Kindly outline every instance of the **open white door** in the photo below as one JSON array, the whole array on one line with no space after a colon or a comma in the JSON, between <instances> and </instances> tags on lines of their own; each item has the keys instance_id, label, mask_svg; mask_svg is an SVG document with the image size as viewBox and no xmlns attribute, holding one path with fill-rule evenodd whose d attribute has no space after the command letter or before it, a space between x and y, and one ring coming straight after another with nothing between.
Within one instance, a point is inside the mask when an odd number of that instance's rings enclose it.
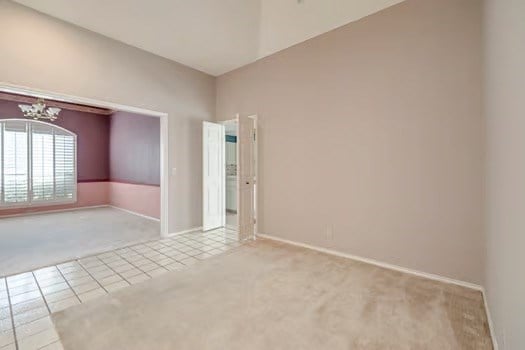
<instances>
[{"instance_id":1,"label":"open white door","mask_svg":"<svg viewBox=\"0 0 525 350\"><path fill-rule=\"evenodd\" d=\"M238 116L238 150L239 154L238 161L238 179L239 183L238 194L238 222L239 236L241 240L255 237L256 231L256 196L257 174L257 159L256 116L244 117Z\"/></svg>"},{"instance_id":2,"label":"open white door","mask_svg":"<svg viewBox=\"0 0 525 350\"><path fill-rule=\"evenodd\" d=\"M203 122L203 230L205 231L225 226L225 132L224 125L207 122Z\"/></svg>"}]
</instances>

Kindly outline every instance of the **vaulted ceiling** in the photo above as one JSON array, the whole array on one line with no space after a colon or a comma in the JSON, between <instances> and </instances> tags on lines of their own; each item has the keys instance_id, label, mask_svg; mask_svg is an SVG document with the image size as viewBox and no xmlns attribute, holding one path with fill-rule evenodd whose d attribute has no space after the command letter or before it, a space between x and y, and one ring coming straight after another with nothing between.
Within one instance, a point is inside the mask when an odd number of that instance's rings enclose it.
<instances>
[{"instance_id":1,"label":"vaulted ceiling","mask_svg":"<svg viewBox=\"0 0 525 350\"><path fill-rule=\"evenodd\" d=\"M14 0L17 2L52 16L205 72L217 76L271 54L373 13L404 0L147 0L86 0L82 1L60 0Z\"/></svg>"}]
</instances>

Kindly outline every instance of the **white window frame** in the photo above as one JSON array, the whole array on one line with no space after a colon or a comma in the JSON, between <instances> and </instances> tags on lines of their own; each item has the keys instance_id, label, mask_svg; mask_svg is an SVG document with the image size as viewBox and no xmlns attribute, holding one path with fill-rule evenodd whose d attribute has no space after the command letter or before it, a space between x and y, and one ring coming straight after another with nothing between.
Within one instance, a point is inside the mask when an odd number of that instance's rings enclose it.
<instances>
[{"instance_id":1,"label":"white window frame","mask_svg":"<svg viewBox=\"0 0 525 350\"><path fill-rule=\"evenodd\" d=\"M28 133L27 140L27 154L28 160L27 164L28 170L28 200L24 202L10 203L5 203L3 198L0 198L0 209L11 209L49 206L67 204L72 204L77 202L78 181L78 156L77 158L78 149L77 134L74 133L62 127L46 122L35 120L16 118L11 118L7 119L0 119L0 142L4 142L4 130L3 123L13 121L25 122L28 126L26 132ZM33 184L32 177L32 125L36 124L45 125L61 131L74 138L74 162L73 160L74 172L73 195L71 199L56 199L32 202L32 188ZM5 147L2 145L0 157L0 186L4 186L3 162L4 154L3 154Z\"/></svg>"}]
</instances>

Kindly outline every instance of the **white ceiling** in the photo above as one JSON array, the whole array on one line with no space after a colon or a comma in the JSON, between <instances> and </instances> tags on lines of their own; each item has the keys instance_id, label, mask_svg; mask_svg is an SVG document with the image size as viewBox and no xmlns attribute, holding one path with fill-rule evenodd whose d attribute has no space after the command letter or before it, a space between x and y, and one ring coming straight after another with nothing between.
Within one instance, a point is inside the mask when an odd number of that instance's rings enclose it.
<instances>
[{"instance_id":1,"label":"white ceiling","mask_svg":"<svg viewBox=\"0 0 525 350\"><path fill-rule=\"evenodd\" d=\"M86 0L82 1L60 0L14 0L17 2L47 14L164 57L216 76L252 62L256 60L400 2L404 0L148 0Z\"/></svg>"}]
</instances>

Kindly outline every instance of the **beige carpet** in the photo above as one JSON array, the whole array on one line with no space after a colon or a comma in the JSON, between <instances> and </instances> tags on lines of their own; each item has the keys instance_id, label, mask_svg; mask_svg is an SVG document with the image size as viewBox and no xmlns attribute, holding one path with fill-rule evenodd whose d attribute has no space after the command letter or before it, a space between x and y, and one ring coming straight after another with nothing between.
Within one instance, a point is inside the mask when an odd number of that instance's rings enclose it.
<instances>
[{"instance_id":1,"label":"beige carpet","mask_svg":"<svg viewBox=\"0 0 525 350\"><path fill-rule=\"evenodd\" d=\"M260 241L242 247L232 253L207 260L184 270L168 273L150 281L63 311L52 316L65 349L73 350L92 349L160 350L211 349L231 350L320 349L420 350L473 349L479 350L492 349L480 292L440 283L300 248L267 241Z\"/></svg>"},{"instance_id":2,"label":"beige carpet","mask_svg":"<svg viewBox=\"0 0 525 350\"><path fill-rule=\"evenodd\" d=\"M110 207L97 208L6 218L0 218L0 277L28 271L41 267L117 248L134 243L160 238L160 223Z\"/></svg>"}]
</instances>

